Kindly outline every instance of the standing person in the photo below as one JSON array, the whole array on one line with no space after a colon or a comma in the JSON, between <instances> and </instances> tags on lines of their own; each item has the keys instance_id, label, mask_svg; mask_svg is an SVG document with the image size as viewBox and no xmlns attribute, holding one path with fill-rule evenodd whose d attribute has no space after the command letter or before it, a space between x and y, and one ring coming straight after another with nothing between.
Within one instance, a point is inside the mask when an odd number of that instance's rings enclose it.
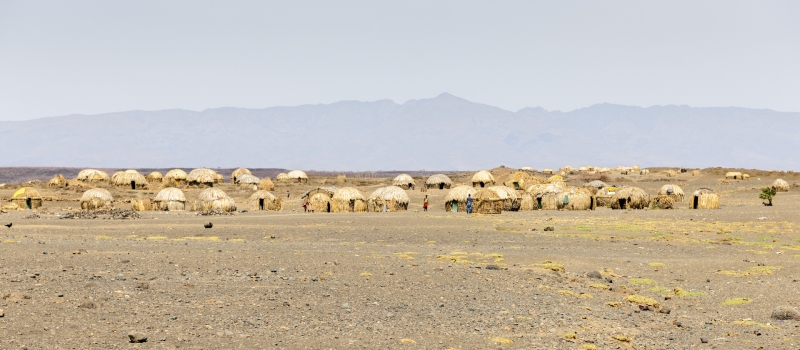
<instances>
[{"instance_id":1,"label":"standing person","mask_svg":"<svg viewBox=\"0 0 800 350\"><path fill-rule=\"evenodd\" d=\"M424 212L427 212L428 206L428 196L426 195L425 197L423 206Z\"/></svg>"},{"instance_id":2,"label":"standing person","mask_svg":"<svg viewBox=\"0 0 800 350\"><path fill-rule=\"evenodd\" d=\"M308 213L308 208L309 202L307 201L306 200L302 206L304 210L304 212Z\"/></svg>"},{"instance_id":3,"label":"standing person","mask_svg":"<svg viewBox=\"0 0 800 350\"><path fill-rule=\"evenodd\" d=\"M469 194L467 199L466 206L466 210L468 214L471 214L472 210L472 204L473 200L472 199L471 194Z\"/></svg>"},{"instance_id":4,"label":"standing person","mask_svg":"<svg viewBox=\"0 0 800 350\"><path fill-rule=\"evenodd\" d=\"M290 198L290 192L291 191L287 190L287 199Z\"/></svg>"}]
</instances>

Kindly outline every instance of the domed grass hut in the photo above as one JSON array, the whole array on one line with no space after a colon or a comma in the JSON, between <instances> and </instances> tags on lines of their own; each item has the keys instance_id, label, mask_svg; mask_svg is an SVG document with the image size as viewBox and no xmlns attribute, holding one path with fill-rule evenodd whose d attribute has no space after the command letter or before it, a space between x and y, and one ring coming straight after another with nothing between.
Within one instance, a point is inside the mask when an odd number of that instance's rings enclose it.
<instances>
[{"instance_id":1,"label":"domed grass hut","mask_svg":"<svg viewBox=\"0 0 800 350\"><path fill-rule=\"evenodd\" d=\"M253 188L257 188L261 180L257 177L249 174L240 174L237 178L237 183L242 186L245 187Z\"/></svg>"},{"instance_id":2,"label":"domed grass hut","mask_svg":"<svg viewBox=\"0 0 800 350\"><path fill-rule=\"evenodd\" d=\"M153 202L153 209L161 211L183 211L187 209L186 204L187 201L183 191L177 188L170 187L162 190L157 194Z\"/></svg>"},{"instance_id":3,"label":"domed grass hut","mask_svg":"<svg viewBox=\"0 0 800 350\"><path fill-rule=\"evenodd\" d=\"M683 202L685 194L681 187L673 184L667 184L662 186L660 190L658 191L657 195L662 196L667 196L671 197L673 202Z\"/></svg>"},{"instance_id":4,"label":"domed grass hut","mask_svg":"<svg viewBox=\"0 0 800 350\"><path fill-rule=\"evenodd\" d=\"M642 169L639 171L640 175L648 175L650 172L650 170L648 169Z\"/></svg>"},{"instance_id":5,"label":"domed grass hut","mask_svg":"<svg viewBox=\"0 0 800 350\"><path fill-rule=\"evenodd\" d=\"M650 196L642 189L637 187L627 186L619 190L612 196L611 203L611 208L619 210L633 209L634 210L648 208L650 201Z\"/></svg>"},{"instance_id":6,"label":"domed grass hut","mask_svg":"<svg viewBox=\"0 0 800 350\"><path fill-rule=\"evenodd\" d=\"M698 170L694 170L693 172L692 170L692 176L700 176L701 174L702 173Z\"/></svg>"},{"instance_id":7,"label":"domed grass hut","mask_svg":"<svg viewBox=\"0 0 800 350\"><path fill-rule=\"evenodd\" d=\"M559 194L562 200L560 209L567 210L594 210L596 205L594 201L594 197L585 189L572 187Z\"/></svg>"},{"instance_id":8,"label":"domed grass hut","mask_svg":"<svg viewBox=\"0 0 800 350\"><path fill-rule=\"evenodd\" d=\"M597 190L594 195L595 203L595 207L611 207L613 197L620 188L610 186L609 187L605 187Z\"/></svg>"},{"instance_id":9,"label":"domed grass hut","mask_svg":"<svg viewBox=\"0 0 800 350\"><path fill-rule=\"evenodd\" d=\"M225 212L233 212L237 209L235 201L222 190L215 188L206 188L198 194L199 207L195 207L194 210L200 211L219 210Z\"/></svg>"},{"instance_id":10,"label":"domed grass hut","mask_svg":"<svg viewBox=\"0 0 800 350\"><path fill-rule=\"evenodd\" d=\"M83 210L94 210L108 208L112 208L113 198L109 191L105 189L99 188L94 188L86 191L82 196L80 200L80 205Z\"/></svg>"},{"instance_id":11,"label":"domed grass hut","mask_svg":"<svg viewBox=\"0 0 800 350\"><path fill-rule=\"evenodd\" d=\"M549 178L546 182L548 184L555 184L560 186L564 188L568 187L567 186L566 182L563 176L559 175L554 175Z\"/></svg>"},{"instance_id":12,"label":"domed grass hut","mask_svg":"<svg viewBox=\"0 0 800 350\"><path fill-rule=\"evenodd\" d=\"M112 184L116 186L123 187L129 187L131 190L142 189L148 184L146 178L136 170L127 170L123 172L118 172L112 179Z\"/></svg>"},{"instance_id":13,"label":"domed grass hut","mask_svg":"<svg viewBox=\"0 0 800 350\"><path fill-rule=\"evenodd\" d=\"M535 171L535 169L531 167L527 166L525 167L520 168L520 171L522 171L530 173L534 173Z\"/></svg>"},{"instance_id":14,"label":"domed grass hut","mask_svg":"<svg viewBox=\"0 0 800 350\"><path fill-rule=\"evenodd\" d=\"M471 181L473 188L484 188L495 184L495 180L492 174L485 170L483 170L478 172L472 177Z\"/></svg>"},{"instance_id":15,"label":"domed grass hut","mask_svg":"<svg viewBox=\"0 0 800 350\"><path fill-rule=\"evenodd\" d=\"M248 201L248 205L251 210L258 211L281 211L284 209L283 198L278 198L271 193L264 190L260 190L255 192L249 197Z\"/></svg>"},{"instance_id":16,"label":"domed grass hut","mask_svg":"<svg viewBox=\"0 0 800 350\"><path fill-rule=\"evenodd\" d=\"M186 181L190 186L205 187L213 187L215 182L215 178L216 172L213 170L205 168L198 168L192 170L187 176Z\"/></svg>"},{"instance_id":17,"label":"domed grass hut","mask_svg":"<svg viewBox=\"0 0 800 350\"><path fill-rule=\"evenodd\" d=\"M443 174L436 174L431 176L426 180L425 185L427 189L450 189L452 186L452 180L447 176Z\"/></svg>"},{"instance_id":18,"label":"domed grass hut","mask_svg":"<svg viewBox=\"0 0 800 350\"><path fill-rule=\"evenodd\" d=\"M177 185L182 185L187 183L188 174L184 171L180 169L172 169L165 174L163 180L166 182L171 182Z\"/></svg>"},{"instance_id":19,"label":"domed grass hut","mask_svg":"<svg viewBox=\"0 0 800 350\"><path fill-rule=\"evenodd\" d=\"M377 188L367 199L367 211L372 212L397 211L406 211L410 202L408 194L401 188L397 186L386 186L388 187Z\"/></svg>"},{"instance_id":20,"label":"domed grass hut","mask_svg":"<svg viewBox=\"0 0 800 350\"><path fill-rule=\"evenodd\" d=\"M589 191L589 194L594 195L600 190L603 188L609 187L609 185L604 182L600 180L594 180L592 181L584 184L583 187L584 188Z\"/></svg>"},{"instance_id":21,"label":"domed grass hut","mask_svg":"<svg viewBox=\"0 0 800 350\"><path fill-rule=\"evenodd\" d=\"M308 202L310 206L306 209L313 212L331 212L331 202L332 198L335 188L323 187L319 187L310 190L304 193L301 197L304 202Z\"/></svg>"},{"instance_id":22,"label":"domed grass hut","mask_svg":"<svg viewBox=\"0 0 800 350\"><path fill-rule=\"evenodd\" d=\"M303 171L299 170L292 170L287 174L287 178L288 176L290 182L295 182L301 184L308 183L308 178L307 174Z\"/></svg>"},{"instance_id":23,"label":"domed grass hut","mask_svg":"<svg viewBox=\"0 0 800 350\"><path fill-rule=\"evenodd\" d=\"M742 180L749 180L750 176L749 174L743 173L742 176Z\"/></svg>"},{"instance_id":24,"label":"domed grass hut","mask_svg":"<svg viewBox=\"0 0 800 350\"><path fill-rule=\"evenodd\" d=\"M790 188L790 187L789 183L782 179L777 179L772 183L771 187L777 192L789 192Z\"/></svg>"},{"instance_id":25,"label":"domed grass hut","mask_svg":"<svg viewBox=\"0 0 800 350\"><path fill-rule=\"evenodd\" d=\"M503 183L504 186L512 188L516 190L523 190L535 184L540 184L542 181L534 176L533 176L527 172L521 171L516 171L508 176Z\"/></svg>"},{"instance_id":26,"label":"domed grass hut","mask_svg":"<svg viewBox=\"0 0 800 350\"><path fill-rule=\"evenodd\" d=\"M331 212L367 212L366 197L358 190L351 187L344 187L335 190L331 200Z\"/></svg>"},{"instance_id":27,"label":"domed grass hut","mask_svg":"<svg viewBox=\"0 0 800 350\"><path fill-rule=\"evenodd\" d=\"M405 190L413 190L415 185L415 181L410 175L406 174L400 174L393 179L393 186L396 186Z\"/></svg>"},{"instance_id":28,"label":"domed grass hut","mask_svg":"<svg viewBox=\"0 0 800 350\"><path fill-rule=\"evenodd\" d=\"M51 187L67 187L68 183L64 176L61 174L56 174L52 179L48 181L48 186Z\"/></svg>"},{"instance_id":29,"label":"domed grass hut","mask_svg":"<svg viewBox=\"0 0 800 350\"><path fill-rule=\"evenodd\" d=\"M94 169L85 169L80 171L76 178L76 180L87 182L96 182L109 181L110 179L106 172Z\"/></svg>"},{"instance_id":30,"label":"domed grass hut","mask_svg":"<svg viewBox=\"0 0 800 350\"><path fill-rule=\"evenodd\" d=\"M276 181L279 182L289 182L290 180L290 179L286 173L279 173L276 177Z\"/></svg>"},{"instance_id":31,"label":"domed grass hut","mask_svg":"<svg viewBox=\"0 0 800 350\"><path fill-rule=\"evenodd\" d=\"M652 197L649 205L649 209L674 209L674 205L675 201L673 196L659 194L653 197Z\"/></svg>"},{"instance_id":32,"label":"domed grass hut","mask_svg":"<svg viewBox=\"0 0 800 350\"><path fill-rule=\"evenodd\" d=\"M676 177L678 173L676 171L672 170L668 170L664 172L664 173L666 177Z\"/></svg>"},{"instance_id":33,"label":"domed grass hut","mask_svg":"<svg viewBox=\"0 0 800 350\"><path fill-rule=\"evenodd\" d=\"M725 179L740 180L742 180L742 173L740 172L727 172L725 176Z\"/></svg>"},{"instance_id":34,"label":"domed grass hut","mask_svg":"<svg viewBox=\"0 0 800 350\"><path fill-rule=\"evenodd\" d=\"M467 198L470 196L474 197L474 195L478 192L475 188L468 186L463 185L450 189L445 197L445 211L450 212L466 212L466 206ZM474 204L474 198L473 199L473 206Z\"/></svg>"},{"instance_id":35,"label":"domed grass hut","mask_svg":"<svg viewBox=\"0 0 800 350\"><path fill-rule=\"evenodd\" d=\"M214 183L216 184L220 184L224 183L224 176L221 174L215 172L213 176L214 178Z\"/></svg>"},{"instance_id":36,"label":"domed grass hut","mask_svg":"<svg viewBox=\"0 0 800 350\"><path fill-rule=\"evenodd\" d=\"M503 201L500 197L497 192L487 188L478 191L473 197L473 206L471 214L501 214L503 210Z\"/></svg>"},{"instance_id":37,"label":"domed grass hut","mask_svg":"<svg viewBox=\"0 0 800 350\"><path fill-rule=\"evenodd\" d=\"M42 197L36 189L29 187L22 187L16 191L12 196L11 201L14 204L19 208L24 209L34 209L38 208L42 206Z\"/></svg>"},{"instance_id":38,"label":"domed grass hut","mask_svg":"<svg viewBox=\"0 0 800 350\"><path fill-rule=\"evenodd\" d=\"M535 210L539 210L538 205L536 205L536 202L531 194L526 192L521 195L520 207L519 211Z\"/></svg>"},{"instance_id":39,"label":"domed grass hut","mask_svg":"<svg viewBox=\"0 0 800 350\"><path fill-rule=\"evenodd\" d=\"M542 170L542 174L549 175L554 175L555 173L556 172L552 169L547 168Z\"/></svg>"},{"instance_id":40,"label":"domed grass hut","mask_svg":"<svg viewBox=\"0 0 800 350\"><path fill-rule=\"evenodd\" d=\"M273 182L268 178L264 178L259 181L258 185L258 189L261 190L270 191L274 190L275 186Z\"/></svg>"},{"instance_id":41,"label":"domed grass hut","mask_svg":"<svg viewBox=\"0 0 800 350\"><path fill-rule=\"evenodd\" d=\"M491 186L487 189L495 191L502 202L502 209L505 211L516 211L520 210L521 204L521 200L516 191L516 190L506 186Z\"/></svg>"},{"instance_id":42,"label":"domed grass hut","mask_svg":"<svg viewBox=\"0 0 800 350\"><path fill-rule=\"evenodd\" d=\"M719 195L712 190L707 188L701 188L696 191L692 194L691 209L720 209L720 200Z\"/></svg>"},{"instance_id":43,"label":"domed grass hut","mask_svg":"<svg viewBox=\"0 0 800 350\"><path fill-rule=\"evenodd\" d=\"M245 174L249 175L253 175L252 174L249 169L243 168L239 168L235 170L231 174L230 178L230 182L233 184L237 184L239 179L239 176Z\"/></svg>"},{"instance_id":44,"label":"domed grass hut","mask_svg":"<svg viewBox=\"0 0 800 350\"><path fill-rule=\"evenodd\" d=\"M532 197L538 209L545 210L559 210L563 204L563 197L557 196L566 189L559 183L555 184L544 184L531 186L528 190Z\"/></svg>"},{"instance_id":45,"label":"domed grass hut","mask_svg":"<svg viewBox=\"0 0 800 350\"><path fill-rule=\"evenodd\" d=\"M145 176L146 181L149 183L159 183L163 181L163 176L160 172L156 171L154 171Z\"/></svg>"}]
</instances>

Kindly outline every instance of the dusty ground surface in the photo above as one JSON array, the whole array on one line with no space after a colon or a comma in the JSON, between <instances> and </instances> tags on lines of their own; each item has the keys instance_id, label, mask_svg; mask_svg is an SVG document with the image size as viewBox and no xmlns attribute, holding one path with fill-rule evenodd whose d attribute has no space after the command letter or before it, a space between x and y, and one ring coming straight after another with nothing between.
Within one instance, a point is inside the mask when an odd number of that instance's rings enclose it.
<instances>
[{"instance_id":1,"label":"dusty ground surface","mask_svg":"<svg viewBox=\"0 0 800 350\"><path fill-rule=\"evenodd\" d=\"M201 216L188 212L140 212L140 220L60 219L78 205L79 191L37 187L43 195L65 200L44 202L46 210L0 213L0 223L14 223L11 228L0 226L0 309L0 348L16 349L97 348L306 348L603 349L796 349L800 348L800 322L771 319L773 309L782 305L796 307L800 301L800 236L797 209L800 204L800 190L777 195L774 208L761 206L757 190L775 180L767 177L720 186L718 176L676 178L687 193L698 187L714 187L722 196L721 210L688 210L683 203L675 210L609 211L529 211L490 216L444 213L442 200L446 191L429 191L431 210L421 212L423 193L409 190L412 202L408 213L306 214L298 211L300 193L313 186L279 185L273 193L291 195L284 212L249 212L226 216ZM113 190L117 199L154 195L157 191ZM241 202L252 191L225 184L222 188ZM146 333L147 343L130 344L128 334L132 331ZM653 194L665 181L636 183ZM378 181L358 184L366 195L378 186ZM9 198L14 189L1 189L0 197ZM187 197L196 197L198 190L186 190Z\"/></svg>"}]
</instances>

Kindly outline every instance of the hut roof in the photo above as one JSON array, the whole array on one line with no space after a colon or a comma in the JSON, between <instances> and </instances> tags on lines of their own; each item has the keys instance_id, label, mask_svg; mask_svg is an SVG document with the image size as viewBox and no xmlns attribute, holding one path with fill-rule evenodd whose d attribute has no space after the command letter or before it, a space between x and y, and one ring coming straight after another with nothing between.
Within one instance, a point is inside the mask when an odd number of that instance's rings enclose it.
<instances>
[{"instance_id":1,"label":"hut roof","mask_svg":"<svg viewBox=\"0 0 800 350\"><path fill-rule=\"evenodd\" d=\"M101 188L94 188L88 190L84 192L80 200L81 202L90 201L96 198L105 201L113 201L113 197L108 190Z\"/></svg>"},{"instance_id":2,"label":"hut roof","mask_svg":"<svg viewBox=\"0 0 800 350\"><path fill-rule=\"evenodd\" d=\"M288 175L285 173L280 173L276 176L276 180L281 181L281 180L285 180L289 179Z\"/></svg>"},{"instance_id":3,"label":"hut roof","mask_svg":"<svg viewBox=\"0 0 800 350\"><path fill-rule=\"evenodd\" d=\"M263 199L271 201L274 201L276 198L273 194L268 191L264 190L260 190L255 192L249 197L248 201L254 201L259 199Z\"/></svg>"},{"instance_id":4,"label":"hut roof","mask_svg":"<svg viewBox=\"0 0 800 350\"><path fill-rule=\"evenodd\" d=\"M537 198L549 193L561 193L566 189L559 183L555 183L557 184L537 185L531 186L529 189L529 193L533 196Z\"/></svg>"},{"instance_id":5,"label":"hut roof","mask_svg":"<svg viewBox=\"0 0 800 350\"><path fill-rule=\"evenodd\" d=\"M415 184L414 180L410 175L406 174L401 174L397 176L396 176L393 181L393 185L397 186L402 185Z\"/></svg>"},{"instance_id":6,"label":"hut roof","mask_svg":"<svg viewBox=\"0 0 800 350\"><path fill-rule=\"evenodd\" d=\"M115 173L115 175L112 179L112 183L116 185L126 185L132 182L141 183L147 183L146 178L136 170L125 170L127 171Z\"/></svg>"},{"instance_id":7,"label":"hut roof","mask_svg":"<svg viewBox=\"0 0 800 350\"><path fill-rule=\"evenodd\" d=\"M407 193L402 189L396 186L388 186L376 189L371 195L370 193L369 199L378 199L388 201L394 201L398 203L409 203L409 197Z\"/></svg>"},{"instance_id":8,"label":"hut roof","mask_svg":"<svg viewBox=\"0 0 800 350\"><path fill-rule=\"evenodd\" d=\"M164 177L167 178L171 178L177 180L186 180L188 176L186 172L180 169L173 169L169 171L168 171Z\"/></svg>"},{"instance_id":9,"label":"hut roof","mask_svg":"<svg viewBox=\"0 0 800 350\"><path fill-rule=\"evenodd\" d=\"M204 183L214 183L215 179L216 172L213 170L205 168L199 168L191 170L187 177L187 181L191 182Z\"/></svg>"},{"instance_id":10,"label":"hut roof","mask_svg":"<svg viewBox=\"0 0 800 350\"><path fill-rule=\"evenodd\" d=\"M560 175L555 175L548 178L547 183L551 183L550 184L558 182L564 182L564 180L562 176Z\"/></svg>"},{"instance_id":11,"label":"hut roof","mask_svg":"<svg viewBox=\"0 0 800 350\"><path fill-rule=\"evenodd\" d=\"M782 179L777 179L773 182L772 186L775 187L783 187L787 188L789 187L789 183L786 181Z\"/></svg>"},{"instance_id":12,"label":"hut roof","mask_svg":"<svg viewBox=\"0 0 800 350\"><path fill-rule=\"evenodd\" d=\"M41 197L39 193L36 189L29 187L23 187L19 189L12 195L12 198L16 199L17 198L41 198Z\"/></svg>"},{"instance_id":13,"label":"hut roof","mask_svg":"<svg viewBox=\"0 0 800 350\"><path fill-rule=\"evenodd\" d=\"M492 174L489 172L485 170L481 170L474 175L471 180L473 183L478 182L494 182L495 180Z\"/></svg>"},{"instance_id":14,"label":"hut roof","mask_svg":"<svg viewBox=\"0 0 800 350\"><path fill-rule=\"evenodd\" d=\"M447 195L445 197L446 202L452 201L456 201L461 202L466 201L469 195L474 196L477 192L477 190L470 186L461 185L454 188L448 191Z\"/></svg>"},{"instance_id":15,"label":"hut roof","mask_svg":"<svg viewBox=\"0 0 800 350\"><path fill-rule=\"evenodd\" d=\"M217 188L206 188L198 194L198 199L202 201L207 202L222 199L230 198L225 192Z\"/></svg>"},{"instance_id":16,"label":"hut roof","mask_svg":"<svg viewBox=\"0 0 800 350\"><path fill-rule=\"evenodd\" d=\"M155 197L154 202L160 202L164 201L166 202L173 201L186 202L185 196L182 190L175 188L169 187L171 188L166 188L160 191Z\"/></svg>"},{"instance_id":17,"label":"hut roof","mask_svg":"<svg viewBox=\"0 0 800 350\"><path fill-rule=\"evenodd\" d=\"M725 177L729 177L740 176L743 174L740 172L727 172L725 176Z\"/></svg>"},{"instance_id":18,"label":"hut roof","mask_svg":"<svg viewBox=\"0 0 800 350\"><path fill-rule=\"evenodd\" d=\"M259 189L266 190L270 190L274 189L274 183L268 178L263 178L258 182Z\"/></svg>"},{"instance_id":19,"label":"hut roof","mask_svg":"<svg viewBox=\"0 0 800 350\"><path fill-rule=\"evenodd\" d=\"M472 197L478 200L500 200L502 199L497 192L492 190L488 188L487 188L476 192L474 196Z\"/></svg>"},{"instance_id":20,"label":"hut roof","mask_svg":"<svg viewBox=\"0 0 800 350\"><path fill-rule=\"evenodd\" d=\"M234 179L238 179L240 175L246 174L248 175L252 175L252 174L248 169L244 168L238 168L232 172L230 179L231 179L231 182L234 182Z\"/></svg>"},{"instance_id":21,"label":"hut roof","mask_svg":"<svg viewBox=\"0 0 800 350\"><path fill-rule=\"evenodd\" d=\"M500 199L510 199L515 200L519 198L517 194L516 190L506 186L491 186L487 189L496 192Z\"/></svg>"},{"instance_id":22,"label":"hut roof","mask_svg":"<svg viewBox=\"0 0 800 350\"><path fill-rule=\"evenodd\" d=\"M78 180L109 180L109 176L106 172L94 169L85 169L80 171L76 178Z\"/></svg>"},{"instance_id":23,"label":"hut roof","mask_svg":"<svg viewBox=\"0 0 800 350\"><path fill-rule=\"evenodd\" d=\"M600 180L595 180L584 184L584 187L590 187L599 188L608 187L608 184Z\"/></svg>"},{"instance_id":24,"label":"hut roof","mask_svg":"<svg viewBox=\"0 0 800 350\"><path fill-rule=\"evenodd\" d=\"M163 175L159 172L158 171L154 171L150 173L146 176L147 181L148 180L155 179L163 179Z\"/></svg>"},{"instance_id":25,"label":"hut roof","mask_svg":"<svg viewBox=\"0 0 800 350\"><path fill-rule=\"evenodd\" d=\"M712 194L716 193L711 189L707 188L700 188L693 193L693 196L698 196L706 194Z\"/></svg>"},{"instance_id":26,"label":"hut roof","mask_svg":"<svg viewBox=\"0 0 800 350\"><path fill-rule=\"evenodd\" d=\"M660 195L667 195L672 194L679 195L683 195L685 194L681 187L677 185L669 184L663 185L657 194Z\"/></svg>"},{"instance_id":27,"label":"hut roof","mask_svg":"<svg viewBox=\"0 0 800 350\"><path fill-rule=\"evenodd\" d=\"M336 190L336 186L331 186L333 187L319 187L311 189L305 192L301 197L301 198L305 198L312 192L323 192L327 193L331 198Z\"/></svg>"},{"instance_id":28,"label":"hut roof","mask_svg":"<svg viewBox=\"0 0 800 350\"><path fill-rule=\"evenodd\" d=\"M241 184L259 184L261 180L257 177L249 174L241 174L237 176L237 182Z\"/></svg>"},{"instance_id":29,"label":"hut roof","mask_svg":"<svg viewBox=\"0 0 800 350\"><path fill-rule=\"evenodd\" d=\"M520 168L521 171L527 171L532 172L536 171L531 167L526 167L528 166Z\"/></svg>"},{"instance_id":30,"label":"hut roof","mask_svg":"<svg viewBox=\"0 0 800 350\"><path fill-rule=\"evenodd\" d=\"M295 179L299 178L304 179L308 179L308 178L307 174L303 171L299 170L291 170L287 175L289 179Z\"/></svg>"},{"instance_id":31,"label":"hut roof","mask_svg":"<svg viewBox=\"0 0 800 350\"><path fill-rule=\"evenodd\" d=\"M341 187L343 188L336 189L333 194L332 198L335 199L344 201L355 200L366 200L363 194L358 190L354 188L350 187Z\"/></svg>"},{"instance_id":32,"label":"hut roof","mask_svg":"<svg viewBox=\"0 0 800 350\"><path fill-rule=\"evenodd\" d=\"M432 185L441 184L452 185L452 180L447 176L443 174L436 174L429 177L428 178L425 183L428 184Z\"/></svg>"},{"instance_id":33,"label":"hut roof","mask_svg":"<svg viewBox=\"0 0 800 350\"><path fill-rule=\"evenodd\" d=\"M65 178L62 174L56 174L50 181L49 179L48 184L55 185L59 185L66 184L67 182Z\"/></svg>"}]
</instances>

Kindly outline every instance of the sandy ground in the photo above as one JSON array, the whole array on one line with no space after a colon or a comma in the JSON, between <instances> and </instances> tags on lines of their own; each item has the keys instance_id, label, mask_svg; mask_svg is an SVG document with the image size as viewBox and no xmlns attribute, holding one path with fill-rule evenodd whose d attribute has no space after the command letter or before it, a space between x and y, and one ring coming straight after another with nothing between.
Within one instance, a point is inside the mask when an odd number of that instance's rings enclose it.
<instances>
[{"instance_id":1,"label":"sandy ground","mask_svg":"<svg viewBox=\"0 0 800 350\"><path fill-rule=\"evenodd\" d=\"M688 210L683 203L675 210L611 211L525 211L491 216L445 213L442 206L445 191L429 190L430 212L421 212L423 192L408 191L413 201L408 212L380 213L303 214L298 195L311 186L279 186L273 193L293 195L283 212L249 212L226 216L202 216L189 212L140 212L141 220L61 219L81 193L38 186L43 195L68 199L45 203L46 211L18 211L0 214L0 223L13 223L12 228L0 227L1 349L198 348L256 348L319 349L333 348L508 349L800 349L800 321L771 319L773 308L800 304L800 236L797 209L800 204L800 190L777 195L774 208L761 206L757 193L774 179L762 178L722 185L710 177L678 179L687 193L700 186L714 187L722 196L721 210ZM252 191L225 184L221 187L241 202ZM117 199L154 195L155 191L114 191ZM130 344L129 332L145 333L147 343ZM652 194L665 182L644 182L637 184ZM377 184L358 187L368 194ZM3 189L0 197L9 198L13 190ZM196 196L197 190L188 190L187 197Z\"/></svg>"}]
</instances>

